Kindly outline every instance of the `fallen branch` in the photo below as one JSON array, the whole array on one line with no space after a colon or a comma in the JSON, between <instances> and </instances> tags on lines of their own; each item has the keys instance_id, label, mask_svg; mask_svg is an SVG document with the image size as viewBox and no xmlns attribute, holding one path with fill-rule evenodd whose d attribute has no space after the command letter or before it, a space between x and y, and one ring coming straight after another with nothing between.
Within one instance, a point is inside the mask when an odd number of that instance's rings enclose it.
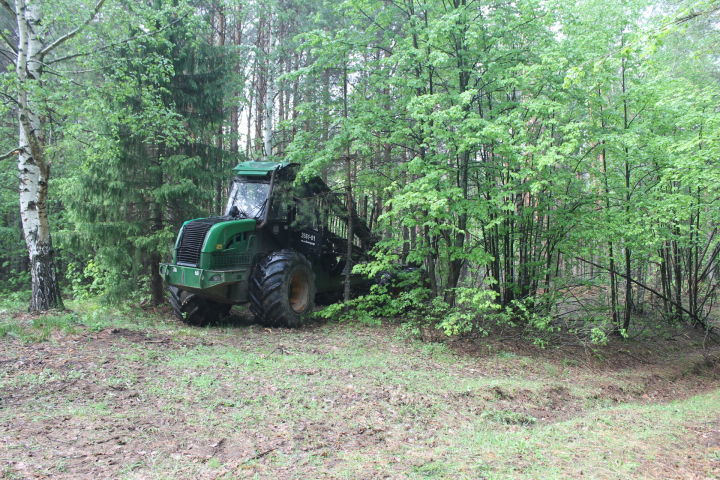
<instances>
[{"instance_id":1,"label":"fallen branch","mask_svg":"<svg viewBox=\"0 0 720 480\"><path fill-rule=\"evenodd\" d=\"M241 465L249 462L255 460L257 460L269 454L274 451L278 448L277 446L263 451L245 460L241 463Z\"/></svg>"},{"instance_id":2,"label":"fallen branch","mask_svg":"<svg viewBox=\"0 0 720 480\"><path fill-rule=\"evenodd\" d=\"M237 469L246 464L252 461L258 460L264 457L273 452L282 446L283 442L273 447L271 447L243 460L236 463L214 478L216 480L225 478ZM224 442L225 439L222 439L216 446Z\"/></svg>"}]
</instances>

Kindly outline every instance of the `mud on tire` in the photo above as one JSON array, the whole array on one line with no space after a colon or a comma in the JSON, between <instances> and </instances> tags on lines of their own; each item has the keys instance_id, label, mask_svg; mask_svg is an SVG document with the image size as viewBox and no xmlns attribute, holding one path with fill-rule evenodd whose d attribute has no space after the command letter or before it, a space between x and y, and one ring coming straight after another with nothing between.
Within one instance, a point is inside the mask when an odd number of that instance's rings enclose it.
<instances>
[{"instance_id":1,"label":"mud on tire","mask_svg":"<svg viewBox=\"0 0 720 480\"><path fill-rule=\"evenodd\" d=\"M169 297L169 301L177 318L187 324L197 326L203 326L217 322L228 315L232 306L228 304L223 304L206 299L197 295L174 286L168 286Z\"/></svg>"},{"instance_id":2,"label":"mud on tire","mask_svg":"<svg viewBox=\"0 0 720 480\"><path fill-rule=\"evenodd\" d=\"M300 327L313 311L315 294L315 276L310 263L302 254L290 249L283 249L270 254L257 264L251 277L249 287L250 309L260 324L272 327Z\"/></svg>"}]
</instances>

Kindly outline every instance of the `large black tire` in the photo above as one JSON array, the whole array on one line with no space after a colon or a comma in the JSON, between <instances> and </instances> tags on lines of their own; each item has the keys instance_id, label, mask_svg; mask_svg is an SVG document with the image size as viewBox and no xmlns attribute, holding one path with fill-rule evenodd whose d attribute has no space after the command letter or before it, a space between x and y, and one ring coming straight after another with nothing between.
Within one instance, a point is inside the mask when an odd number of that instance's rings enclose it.
<instances>
[{"instance_id":1,"label":"large black tire","mask_svg":"<svg viewBox=\"0 0 720 480\"><path fill-rule=\"evenodd\" d=\"M310 263L302 254L290 249L284 249L272 253L258 263L252 274L249 287L250 309L257 321L263 325L273 327L300 327L313 311L316 288L315 283L315 276Z\"/></svg>"},{"instance_id":2,"label":"large black tire","mask_svg":"<svg viewBox=\"0 0 720 480\"><path fill-rule=\"evenodd\" d=\"M187 324L197 326L204 326L210 324L216 323L229 314L232 305L219 303L206 299L195 294L178 288L174 286L169 286L169 301L177 318Z\"/></svg>"}]
</instances>

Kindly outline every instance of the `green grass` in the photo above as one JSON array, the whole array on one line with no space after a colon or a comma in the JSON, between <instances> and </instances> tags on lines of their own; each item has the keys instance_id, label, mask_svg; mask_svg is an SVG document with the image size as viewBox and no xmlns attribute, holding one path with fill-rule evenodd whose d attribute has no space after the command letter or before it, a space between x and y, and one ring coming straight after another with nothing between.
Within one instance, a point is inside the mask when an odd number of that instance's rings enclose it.
<instances>
[{"instance_id":1,"label":"green grass","mask_svg":"<svg viewBox=\"0 0 720 480\"><path fill-rule=\"evenodd\" d=\"M0 292L0 317L10 314L26 311L29 304L31 293L30 291L22 291L18 292Z\"/></svg>"},{"instance_id":2,"label":"green grass","mask_svg":"<svg viewBox=\"0 0 720 480\"><path fill-rule=\"evenodd\" d=\"M80 370L58 370L46 368L36 373L21 373L12 377L3 373L0 377L0 389L13 388L41 387L54 382L69 382L81 378L88 373Z\"/></svg>"},{"instance_id":3,"label":"green grass","mask_svg":"<svg viewBox=\"0 0 720 480\"><path fill-rule=\"evenodd\" d=\"M442 431L436 436L443 441L432 453L433 459L414 467L409 478L427 478L550 479L585 478L637 478L637 470L642 463L662 456L675 432L682 431L683 423L702 420L710 412L720 412L720 391L698 396L688 400L653 406L628 405L623 407L598 410L580 418L550 425L536 426L521 423L510 428L498 428L494 414L469 423L456 432ZM344 456L344 460L355 467L346 467L347 479L360 474L362 466L379 462L384 456L412 458L412 449L404 446L396 450ZM507 417L504 411L500 416L503 420Z\"/></svg>"},{"instance_id":4,"label":"green grass","mask_svg":"<svg viewBox=\"0 0 720 480\"><path fill-rule=\"evenodd\" d=\"M18 294L10 295L0 300L0 338L7 337L16 338L27 343L35 343L49 341L55 332L73 334L82 330L98 331L108 328L123 328L142 331L150 328L184 334L203 335L202 331L191 329L179 332L175 322L166 317L138 309L129 304L106 305L97 300L65 301L66 311L52 311L44 314L30 315L26 313L29 297L22 292Z\"/></svg>"},{"instance_id":5,"label":"green grass","mask_svg":"<svg viewBox=\"0 0 720 480\"><path fill-rule=\"evenodd\" d=\"M77 316L72 313L52 313L25 319L18 319L11 317L0 318L0 338L5 337L11 337L16 338L28 343L32 343L41 342L49 340L54 332L61 332L70 334L75 333L80 322Z\"/></svg>"},{"instance_id":6,"label":"green grass","mask_svg":"<svg viewBox=\"0 0 720 480\"><path fill-rule=\"evenodd\" d=\"M383 329L333 323L292 331L256 327L188 328L160 315L85 303L73 305L74 311L34 317L1 313L0 324L9 327L0 344L8 368L0 370L0 391L12 407L0 409L0 435L10 439L0 450L0 461L12 458L72 478L75 463L66 461L55 452L67 447L59 438L90 456L95 445L114 459L114 467L101 476L116 478L345 478L490 479L641 478L646 462L659 462L688 443L688 425L720 418L720 390L662 403L622 403L626 397L642 400L643 380L652 373L639 367L598 373L572 358L542 359L496 350L481 358L458 354L446 345L402 339ZM602 396L606 384L621 391L620 400ZM84 437L75 444L55 433L65 431ZM23 425L36 425L17 440L13 429ZM717 452L707 451L707 462L718 461ZM129 444L113 444L114 434ZM106 327L136 331L102 331ZM222 439L228 450L214 447ZM47 341L42 347L27 343Z\"/></svg>"}]
</instances>

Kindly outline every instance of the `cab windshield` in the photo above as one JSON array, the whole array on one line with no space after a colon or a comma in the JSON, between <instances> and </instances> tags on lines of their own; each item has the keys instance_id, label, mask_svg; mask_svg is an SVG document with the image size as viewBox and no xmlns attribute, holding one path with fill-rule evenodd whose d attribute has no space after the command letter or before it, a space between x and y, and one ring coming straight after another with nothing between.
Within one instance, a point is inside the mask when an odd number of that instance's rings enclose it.
<instances>
[{"instance_id":1,"label":"cab windshield","mask_svg":"<svg viewBox=\"0 0 720 480\"><path fill-rule=\"evenodd\" d=\"M266 206L270 185L266 182L253 182L246 179L235 179L231 186L228 203L225 211L225 215L229 215L233 213L240 218L258 218L262 217ZM233 212L233 207L237 207L237 212Z\"/></svg>"}]
</instances>

